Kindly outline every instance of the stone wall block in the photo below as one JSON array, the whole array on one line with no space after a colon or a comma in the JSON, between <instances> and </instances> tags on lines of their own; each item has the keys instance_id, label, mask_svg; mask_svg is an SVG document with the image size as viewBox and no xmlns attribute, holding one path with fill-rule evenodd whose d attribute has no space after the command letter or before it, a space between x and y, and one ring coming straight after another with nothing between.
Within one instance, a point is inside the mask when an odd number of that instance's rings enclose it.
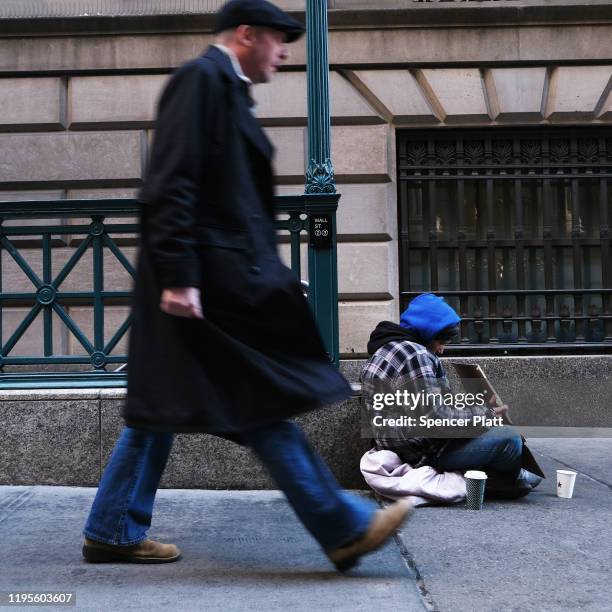
<instances>
[{"instance_id":1,"label":"stone wall block","mask_svg":"<svg viewBox=\"0 0 612 612\"><path fill-rule=\"evenodd\" d=\"M390 285L390 268L393 264L391 242L368 243L354 243L340 242L338 246L338 281L340 298L349 299L362 298L367 295L371 298L390 299L393 289ZM308 280L307 243L301 243L301 280ZM291 260L290 244L284 243L279 246L279 252L282 260L289 268Z\"/></svg>"},{"instance_id":2,"label":"stone wall block","mask_svg":"<svg viewBox=\"0 0 612 612\"><path fill-rule=\"evenodd\" d=\"M330 60L331 65L382 65L407 63L422 64L432 63L443 64L493 62L553 62L563 60L584 61L609 60L609 42L612 37L612 24L587 24L545 26L471 27L428 27L364 29L331 29L329 38Z\"/></svg>"},{"instance_id":3,"label":"stone wall block","mask_svg":"<svg viewBox=\"0 0 612 612\"><path fill-rule=\"evenodd\" d=\"M546 69L543 67L523 68L506 68L492 69L491 74L497 94L499 105L499 114L496 119L502 121L534 120L538 121L542 119L541 109L543 92L546 74Z\"/></svg>"},{"instance_id":4,"label":"stone wall block","mask_svg":"<svg viewBox=\"0 0 612 612\"><path fill-rule=\"evenodd\" d=\"M388 126L381 125L379 126L338 126L333 128L331 140L332 148L332 161L334 165L336 177L340 180L349 182L352 177L356 175L365 182L372 181L386 182L391 179L389 175L390 170L388 152L390 133Z\"/></svg>"},{"instance_id":5,"label":"stone wall block","mask_svg":"<svg viewBox=\"0 0 612 612\"><path fill-rule=\"evenodd\" d=\"M330 63L335 65L348 64L362 64L369 65L414 62L476 62L485 58L491 61L518 59L516 28L443 28L389 28L374 30L368 29L358 30L331 30L329 39Z\"/></svg>"},{"instance_id":6,"label":"stone wall block","mask_svg":"<svg viewBox=\"0 0 612 612\"><path fill-rule=\"evenodd\" d=\"M475 68L452 69L442 68L436 69L426 69L422 72L443 110L445 115L444 120L448 123L472 123L489 121L489 116L484 95L482 79L479 70Z\"/></svg>"},{"instance_id":7,"label":"stone wall block","mask_svg":"<svg viewBox=\"0 0 612 612\"><path fill-rule=\"evenodd\" d=\"M117 126L130 127L151 126L155 118L157 102L162 89L169 77L165 75L130 75L126 76L109 76L71 77L69 84L70 128L110 127Z\"/></svg>"},{"instance_id":8,"label":"stone wall block","mask_svg":"<svg viewBox=\"0 0 612 612\"><path fill-rule=\"evenodd\" d=\"M65 106L64 84L59 77L43 77L41 78L0 78L0 107L2 111L0 115L0 131L25 131L62 129Z\"/></svg>"},{"instance_id":9,"label":"stone wall block","mask_svg":"<svg viewBox=\"0 0 612 612\"><path fill-rule=\"evenodd\" d=\"M391 279L390 270L394 263L395 254L392 248L393 243L389 241L377 243L340 243L338 250L338 280L340 297L345 299L350 295L363 297L368 296L372 299L375 295L380 299L388 299L392 297L393 289L390 284Z\"/></svg>"},{"instance_id":10,"label":"stone wall block","mask_svg":"<svg viewBox=\"0 0 612 612\"><path fill-rule=\"evenodd\" d=\"M340 352L343 357L349 358L366 355L366 346L371 333L379 322L383 320L398 321L397 300L387 300L385 301L340 301L339 306L340 338Z\"/></svg>"},{"instance_id":11,"label":"stone wall block","mask_svg":"<svg viewBox=\"0 0 612 612\"><path fill-rule=\"evenodd\" d=\"M395 186L389 183L381 184L353 184L341 183L336 185L337 192L341 194L337 214L337 230L339 236L353 236L368 237L378 239L390 237L392 230L392 221L390 217L393 213L388 201L393 198L393 207L395 203ZM294 195L303 193L304 187L303 183L298 185L278 185L277 190L277 195Z\"/></svg>"},{"instance_id":12,"label":"stone wall block","mask_svg":"<svg viewBox=\"0 0 612 612\"><path fill-rule=\"evenodd\" d=\"M0 149L3 153L0 159L0 181L7 183L75 183L87 181L138 181L142 177L141 132L116 131L116 132L15 134L0 135Z\"/></svg>"},{"instance_id":13,"label":"stone wall block","mask_svg":"<svg viewBox=\"0 0 612 612\"><path fill-rule=\"evenodd\" d=\"M299 182L303 178L305 170L305 128L301 127L271 127L264 130L276 149L274 159L275 174L281 182Z\"/></svg>"},{"instance_id":14,"label":"stone wall block","mask_svg":"<svg viewBox=\"0 0 612 612\"><path fill-rule=\"evenodd\" d=\"M0 64L0 71L22 72L123 70L128 69L165 69L169 71L191 58L199 56L204 48L212 41L212 36L196 34L156 35L139 35L52 37L29 38L26 45L22 38L6 38L1 41Z\"/></svg>"},{"instance_id":15,"label":"stone wall block","mask_svg":"<svg viewBox=\"0 0 612 612\"><path fill-rule=\"evenodd\" d=\"M363 95L346 79L337 72L334 71L330 73L330 111L333 123L383 123L384 120Z\"/></svg>"},{"instance_id":16,"label":"stone wall block","mask_svg":"<svg viewBox=\"0 0 612 612\"><path fill-rule=\"evenodd\" d=\"M97 400L60 400L49 397L39 401L26 399L0 402L0 421L2 425L2 443L0 447L0 484L23 485L51 485L96 486L99 476L99 405Z\"/></svg>"},{"instance_id":17,"label":"stone wall block","mask_svg":"<svg viewBox=\"0 0 612 612\"><path fill-rule=\"evenodd\" d=\"M438 123L439 119L435 115L418 83L408 69L400 70L362 70L354 71L355 78L361 83L361 90L366 98L372 97L384 106L383 115L396 124L425 124Z\"/></svg>"},{"instance_id":18,"label":"stone wall block","mask_svg":"<svg viewBox=\"0 0 612 612\"><path fill-rule=\"evenodd\" d=\"M563 66L555 69L552 76L549 94L548 109L548 119L555 121L581 120L593 118L595 110L606 89L612 77L612 66Z\"/></svg>"},{"instance_id":19,"label":"stone wall block","mask_svg":"<svg viewBox=\"0 0 612 612\"><path fill-rule=\"evenodd\" d=\"M552 356L455 358L454 360L470 363L479 363L503 401L509 405L512 421L519 426L536 427L612 427L612 413L609 408L609 398L612 394L612 380L609 376L610 356L606 355L581 356ZM455 378L455 384L460 384L451 365L446 363L447 371ZM543 431L542 437L550 436Z\"/></svg>"},{"instance_id":20,"label":"stone wall block","mask_svg":"<svg viewBox=\"0 0 612 612\"><path fill-rule=\"evenodd\" d=\"M305 124L307 116L307 89L305 72L282 72L277 74L271 83L253 87L253 94L257 104L256 112L258 118L267 125L284 124ZM383 121L361 95L338 72L332 71L330 75L330 114L334 123L343 122L362 122L370 123Z\"/></svg>"},{"instance_id":21,"label":"stone wall block","mask_svg":"<svg viewBox=\"0 0 612 612\"><path fill-rule=\"evenodd\" d=\"M566 60L575 61L604 60L610 61L610 40L612 36L612 24L608 23L602 24L556 25L551 27L546 25L515 28L508 28L509 32L514 32L516 36L516 47L519 54L518 59L525 61L536 60L542 62L558 62ZM491 35L495 35L500 29L494 28L490 30Z\"/></svg>"},{"instance_id":22,"label":"stone wall block","mask_svg":"<svg viewBox=\"0 0 612 612\"><path fill-rule=\"evenodd\" d=\"M277 488L262 466L249 449L217 437L205 434L177 434L161 486L171 488L244 489L272 489ZM361 441L359 426L359 401L355 399L300 416L297 420L313 445L328 464L344 488L364 488L364 483L358 468L360 456L367 450L369 441ZM120 415L123 400L113 399L101 399L102 428L102 466L105 466L123 425L123 421Z\"/></svg>"},{"instance_id":23,"label":"stone wall block","mask_svg":"<svg viewBox=\"0 0 612 612\"><path fill-rule=\"evenodd\" d=\"M388 146L389 131L386 125L375 126L337 126L332 128L332 158L337 178L344 180L356 174L364 180L389 181ZM281 183L292 183L303 181L305 169L306 147L306 137L305 128L279 127L266 128L266 132L276 149L274 161L276 173Z\"/></svg>"}]
</instances>

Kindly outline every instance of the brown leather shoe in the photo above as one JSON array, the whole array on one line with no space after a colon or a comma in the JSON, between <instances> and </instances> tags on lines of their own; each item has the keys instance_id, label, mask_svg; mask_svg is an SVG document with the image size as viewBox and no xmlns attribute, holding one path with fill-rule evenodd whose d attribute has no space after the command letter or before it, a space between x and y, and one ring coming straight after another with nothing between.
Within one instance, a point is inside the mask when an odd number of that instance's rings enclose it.
<instances>
[{"instance_id":1,"label":"brown leather shoe","mask_svg":"<svg viewBox=\"0 0 612 612\"><path fill-rule=\"evenodd\" d=\"M180 558L181 553L178 547L173 544L165 544L148 539L131 546L127 546L111 545L85 538L82 553L86 561L92 563L119 562L144 563L152 564L155 563L168 563L176 561Z\"/></svg>"},{"instance_id":2,"label":"brown leather shoe","mask_svg":"<svg viewBox=\"0 0 612 612\"><path fill-rule=\"evenodd\" d=\"M383 509L376 511L364 535L346 546L327 552L328 557L339 571L346 571L357 564L361 556L379 548L393 535L395 530L408 518L413 509L413 505L408 500L401 500Z\"/></svg>"}]
</instances>

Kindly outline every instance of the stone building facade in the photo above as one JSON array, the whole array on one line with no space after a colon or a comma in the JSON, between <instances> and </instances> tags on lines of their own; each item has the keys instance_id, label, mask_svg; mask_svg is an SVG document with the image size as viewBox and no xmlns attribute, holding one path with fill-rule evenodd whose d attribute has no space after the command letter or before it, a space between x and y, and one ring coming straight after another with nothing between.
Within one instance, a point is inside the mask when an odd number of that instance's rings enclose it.
<instances>
[{"instance_id":1,"label":"stone building facade","mask_svg":"<svg viewBox=\"0 0 612 612\"><path fill-rule=\"evenodd\" d=\"M612 4L608 1L520 0L444 3L380 0L375 3L356 0L329 0L329 39L333 161L340 194L339 223L340 346L343 357L362 356L370 330L380 319L397 319L401 306L400 291L459 289L451 281L456 265L431 262L432 231L440 247L448 221L442 208L423 213L422 197L443 198L440 185L436 196L402 185L398 160L410 157L410 138L438 152L437 138L453 133L453 143L504 134L501 149L519 132L536 128L534 140L586 128L586 141L603 139L595 172L602 172L602 156L612 155L609 127L612 121ZM220 1L172 0L166 2L73 0L9 2L0 9L0 200L17 200L134 196L141 181L153 133L156 100L170 72L185 60L200 53L210 41L211 16ZM275 146L279 194L301 193L306 163L306 117L305 40L292 46L290 60L272 84L255 88L258 115ZM26 291L30 282L8 258L3 259L3 287ZM81 349L61 323L54 331L58 345L67 353ZM41 338L35 323L15 350L27 353ZM110 308L106 322L109 334L125 317L125 307ZM76 304L68 308L75 321L87 328L90 311ZM4 337L24 313L21 307L4 313ZM303 17L304 0L279 0L278 5ZM483 252L484 268L474 274L487 276L486 265L509 266L500 253L489 260ZM85 268L71 277L75 288L91 283ZM111 270L106 284L119 287L130 280ZM58 259L65 261L74 248L67 240ZM40 267L40 256L24 246L26 257ZM597 241L604 220L596 218L592 230ZM411 252L411 242L420 243L424 257ZM604 297L597 297L598 314L605 312ZM601 276L601 259L590 267ZM457 173L451 163L440 175ZM586 207L601 204L584 200L580 220ZM604 276L591 286L607 287ZM525 265L538 267L537 254ZM419 266L432 274L414 274ZM466 314L474 310L474 303L466 303ZM570 226L579 222L567 212ZM133 258L134 246L125 250Z\"/></svg>"},{"instance_id":2,"label":"stone building facade","mask_svg":"<svg viewBox=\"0 0 612 612\"><path fill-rule=\"evenodd\" d=\"M596 428L599 436L612 431L610 412L611 273L612 156L612 3L608 0L513 0L454 2L328 0L333 163L341 197L338 215L341 367L351 381L357 381L366 344L370 331L380 319L396 319L413 291L441 290L465 317L459 353L487 355L478 358L522 426L553 427L558 435L586 434L586 428ZM199 54L210 42L211 17L220 0L4 0L0 4L0 201L134 197L141 182L153 134L156 99L169 74L182 62ZM96 485L122 423L120 412L124 389L7 389L0 390L0 484ZM284 194L302 193L307 161L305 47L303 40L291 47L291 58L272 84L256 88L257 112L277 150L278 192ZM179 436L164 480L165 487L258 488L273 486L244 449L210 436ZM344 486L363 487L356 465L369 440L361 439L357 398L329 410L311 413L301 422ZM2 242L1 292L32 293L33 284ZM40 238L33 233L9 238L35 275L45 276ZM83 237L62 233L51 240L51 277L77 252ZM32 306L26 298L2 303L2 347ZM90 248L62 284L62 291L92 290L92 257ZM12 351L13 355L42 354L42 317L40 313ZM61 320L53 324L53 352L68 355L83 353L84 348ZM129 289L130 279L115 257L105 255L104 289ZM92 309L67 299L64 312L91 338ZM128 306L114 303L105 310L105 342L125 319ZM277 0L277 4L303 18L305 0ZM133 261L136 239L128 234L122 241L123 252Z\"/></svg>"}]
</instances>

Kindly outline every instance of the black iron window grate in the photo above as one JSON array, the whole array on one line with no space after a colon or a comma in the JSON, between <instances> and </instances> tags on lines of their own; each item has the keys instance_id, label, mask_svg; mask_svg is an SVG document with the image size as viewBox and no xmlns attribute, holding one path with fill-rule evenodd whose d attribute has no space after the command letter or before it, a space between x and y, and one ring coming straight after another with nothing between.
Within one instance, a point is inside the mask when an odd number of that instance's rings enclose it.
<instances>
[{"instance_id":1,"label":"black iron window grate","mask_svg":"<svg viewBox=\"0 0 612 612\"><path fill-rule=\"evenodd\" d=\"M455 350L495 352L501 350L536 352L567 350L604 350L612 348L612 284L610 226L612 203L612 128L598 127L579 130L560 129L429 132L405 131L398 134L400 292L402 310L413 296L425 290L444 295L463 317L460 341Z\"/></svg>"}]
</instances>

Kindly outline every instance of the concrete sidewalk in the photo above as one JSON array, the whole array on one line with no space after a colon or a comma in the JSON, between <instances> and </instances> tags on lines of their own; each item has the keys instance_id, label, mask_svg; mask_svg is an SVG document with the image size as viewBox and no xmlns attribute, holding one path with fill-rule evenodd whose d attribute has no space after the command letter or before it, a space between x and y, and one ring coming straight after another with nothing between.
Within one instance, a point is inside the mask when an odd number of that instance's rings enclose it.
<instances>
[{"instance_id":1,"label":"concrete sidewalk","mask_svg":"<svg viewBox=\"0 0 612 612\"><path fill-rule=\"evenodd\" d=\"M339 575L298 521L280 493L273 491L234 492L230 491L165 490L159 492L151 537L179 544L184 556L178 563L158 565L108 564L100 565L86 564L81 557L81 529L95 493L94 489L58 487L0 487L0 539L2 546L0 565L0 590L29 590L76 591L77 609L124 611L129 610L233 611L242 610L371 610L381 606L384 610L422 609L413 573L408 569L395 542L368 558L348 576Z\"/></svg>"},{"instance_id":2,"label":"concrete sidewalk","mask_svg":"<svg viewBox=\"0 0 612 612\"><path fill-rule=\"evenodd\" d=\"M611 609L612 587L610 576L612 561L612 439L529 439L529 444L548 478L532 493L521 500L488 502L482 512L471 512L462 507L419 508L401 536L411 563L421 580L422 587L434 610L454 612L531 611L535 612L576 610L598 612ZM573 499L561 499L556 496L556 470L570 468L578 472Z\"/></svg>"},{"instance_id":3,"label":"concrete sidewalk","mask_svg":"<svg viewBox=\"0 0 612 612\"><path fill-rule=\"evenodd\" d=\"M96 490L64 487L0 487L0 590L76 591L77 609L104 610L312 610L449 611L608 610L611 593L609 577L612 542L612 440L546 440L529 441L550 478L530 497L514 502L488 503L482 512L470 512L461 507L419 508L398 538L347 575L339 575L301 526L278 492L160 490L151 537L175 542L183 549L183 560L170 565L89 565L80 558L80 530ZM554 469L572 466L580 472L572 501L555 497Z\"/></svg>"}]
</instances>

